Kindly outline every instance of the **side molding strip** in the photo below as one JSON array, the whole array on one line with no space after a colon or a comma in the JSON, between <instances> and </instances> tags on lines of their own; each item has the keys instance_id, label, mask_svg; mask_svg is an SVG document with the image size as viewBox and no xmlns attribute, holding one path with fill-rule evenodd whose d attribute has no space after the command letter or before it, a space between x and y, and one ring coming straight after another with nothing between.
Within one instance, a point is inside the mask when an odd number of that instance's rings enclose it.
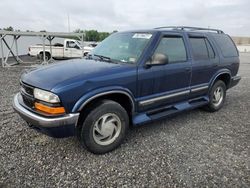
<instances>
[{"instance_id":1,"label":"side molding strip","mask_svg":"<svg viewBox=\"0 0 250 188\"><path fill-rule=\"evenodd\" d=\"M139 105L146 105L151 104L158 101L171 98L174 97L180 96L182 95L189 94L190 92L190 90L185 90L180 92L179 92L166 95L150 99L144 100L139 102ZM207 85L208 86L203 86L191 89L191 92L196 92L208 89L209 86Z\"/></svg>"},{"instance_id":2,"label":"side molding strip","mask_svg":"<svg viewBox=\"0 0 250 188\"><path fill-rule=\"evenodd\" d=\"M150 99L149 99L142 101L139 102L139 105L147 105L161 100L170 98L175 97L182 95L189 94L190 91L188 90L183 91L179 92L166 95Z\"/></svg>"},{"instance_id":3,"label":"side molding strip","mask_svg":"<svg viewBox=\"0 0 250 188\"><path fill-rule=\"evenodd\" d=\"M203 90L208 89L208 86L204 86L200 87L191 89L191 92L197 92Z\"/></svg>"}]
</instances>

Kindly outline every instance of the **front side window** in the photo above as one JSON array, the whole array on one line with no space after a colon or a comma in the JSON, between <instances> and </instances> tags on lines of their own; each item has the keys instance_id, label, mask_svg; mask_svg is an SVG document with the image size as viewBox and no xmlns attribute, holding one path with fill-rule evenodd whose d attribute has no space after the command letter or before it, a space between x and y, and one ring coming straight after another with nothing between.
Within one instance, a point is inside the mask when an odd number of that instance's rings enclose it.
<instances>
[{"instance_id":1,"label":"front side window","mask_svg":"<svg viewBox=\"0 0 250 188\"><path fill-rule=\"evenodd\" d=\"M149 42L153 34L149 33L139 33L129 32L125 32L123 33L117 33L113 34L107 38L95 47L92 51L90 55L97 56L102 56L111 59L111 60L120 62L133 64L136 63L144 50L146 46Z\"/></svg>"},{"instance_id":2,"label":"front side window","mask_svg":"<svg viewBox=\"0 0 250 188\"><path fill-rule=\"evenodd\" d=\"M80 49L78 45L73 41L67 41L66 46L68 48L73 48Z\"/></svg>"},{"instance_id":3,"label":"front side window","mask_svg":"<svg viewBox=\"0 0 250 188\"><path fill-rule=\"evenodd\" d=\"M170 63L183 62L187 60L187 55L183 39L179 36L166 36L162 38L156 50L155 51L155 55L156 53L164 55L168 58L168 62Z\"/></svg>"}]
</instances>

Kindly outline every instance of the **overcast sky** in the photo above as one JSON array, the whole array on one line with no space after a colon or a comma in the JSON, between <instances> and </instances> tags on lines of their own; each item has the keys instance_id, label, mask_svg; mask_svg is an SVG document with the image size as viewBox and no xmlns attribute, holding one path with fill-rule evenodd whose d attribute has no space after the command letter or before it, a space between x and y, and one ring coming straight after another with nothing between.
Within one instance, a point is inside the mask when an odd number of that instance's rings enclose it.
<instances>
[{"instance_id":1,"label":"overcast sky","mask_svg":"<svg viewBox=\"0 0 250 188\"><path fill-rule=\"evenodd\" d=\"M68 31L68 13L70 18L70 30L72 31L79 28L84 30L95 29L102 31L124 30L135 29L153 28L158 26L177 25L198 26L205 27L218 28L223 30L233 36L250 36L250 0L208 0L204 1L200 0L155 0L151 1L147 0L63 0L1 0L0 7L0 28L12 26L16 29L38 31L42 30L51 31L59 31L64 32Z\"/></svg>"}]
</instances>

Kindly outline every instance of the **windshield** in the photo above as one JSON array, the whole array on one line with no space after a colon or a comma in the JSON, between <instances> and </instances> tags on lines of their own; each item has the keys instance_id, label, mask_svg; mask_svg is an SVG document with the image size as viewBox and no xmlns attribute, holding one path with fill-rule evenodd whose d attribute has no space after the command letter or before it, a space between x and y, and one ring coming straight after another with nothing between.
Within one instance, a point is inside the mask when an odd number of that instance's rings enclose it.
<instances>
[{"instance_id":1,"label":"windshield","mask_svg":"<svg viewBox=\"0 0 250 188\"><path fill-rule=\"evenodd\" d=\"M120 62L129 63L136 63L149 41L152 36L152 34L148 33L115 33L110 36L100 43L96 48L92 50L91 55L96 56L102 56L108 58L112 60L116 60Z\"/></svg>"}]
</instances>

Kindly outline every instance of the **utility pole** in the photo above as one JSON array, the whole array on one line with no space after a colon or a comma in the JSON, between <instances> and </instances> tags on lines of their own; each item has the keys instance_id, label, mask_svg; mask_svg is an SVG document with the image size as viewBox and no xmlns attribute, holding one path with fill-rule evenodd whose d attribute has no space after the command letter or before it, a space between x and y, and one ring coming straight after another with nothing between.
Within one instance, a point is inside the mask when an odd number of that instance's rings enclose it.
<instances>
[{"instance_id":1,"label":"utility pole","mask_svg":"<svg viewBox=\"0 0 250 188\"><path fill-rule=\"evenodd\" d=\"M70 32L70 20L69 13L67 14L68 20L68 32Z\"/></svg>"}]
</instances>

